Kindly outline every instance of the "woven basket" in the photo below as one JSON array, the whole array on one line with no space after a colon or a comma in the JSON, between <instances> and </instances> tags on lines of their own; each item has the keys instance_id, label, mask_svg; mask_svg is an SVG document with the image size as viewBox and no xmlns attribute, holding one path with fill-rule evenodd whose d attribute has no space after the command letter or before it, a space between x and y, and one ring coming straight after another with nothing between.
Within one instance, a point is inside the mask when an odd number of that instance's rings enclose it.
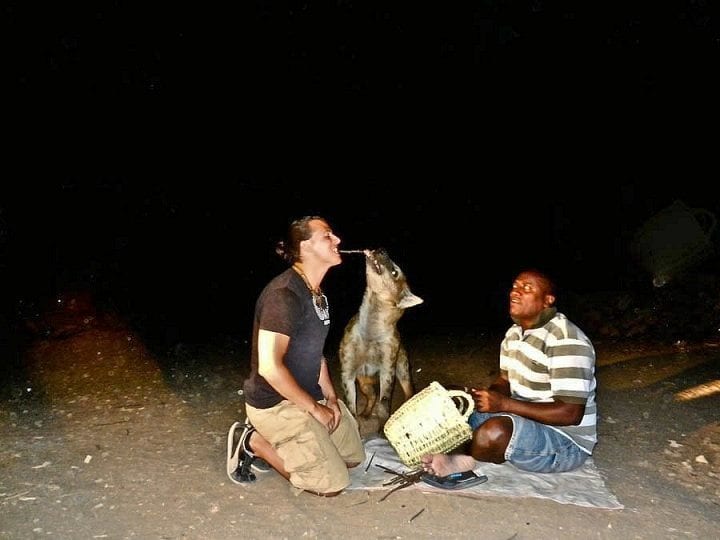
<instances>
[{"instance_id":1,"label":"woven basket","mask_svg":"<svg viewBox=\"0 0 720 540\"><path fill-rule=\"evenodd\" d=\"M425 388L400 406L388 419L384 427L385 436L396 451L402 462L409 467L419 466L423 455L437 453L446 453L456 448L471 438L472 432L467 420L474 409L473 397L461 390L448 390L434 380ZM455 398L465 401L463 411L459 410Z\"/></svg>"}]
</instances>

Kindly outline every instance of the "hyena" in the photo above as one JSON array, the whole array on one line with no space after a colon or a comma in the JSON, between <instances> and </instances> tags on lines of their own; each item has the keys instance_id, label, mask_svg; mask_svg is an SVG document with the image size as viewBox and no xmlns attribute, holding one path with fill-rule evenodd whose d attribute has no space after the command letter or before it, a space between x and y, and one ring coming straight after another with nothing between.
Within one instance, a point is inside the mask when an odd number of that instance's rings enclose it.
<instances>
[{"instance_id":1,"label":"hyena","mask_svg":"<svg viewBox=\"0 0 720 540\"><path fill-rule=\"evenodd\" d=\"M355 416L377 416L382 426L389 416L390 401L395 377L402 388L406 400L413 395L408 357L396 324L407 308L420 304L424 300L410 291L404 272L390 258L384 249L364 250L366 262L366 287L359 310L346 325L339 347L339 356L341 368L341 379L348 407ZM358 389L365 399L363 411L357 412L356 380ZM374 388L379 378L379 398Z\"/></svg>"}]
</instances>

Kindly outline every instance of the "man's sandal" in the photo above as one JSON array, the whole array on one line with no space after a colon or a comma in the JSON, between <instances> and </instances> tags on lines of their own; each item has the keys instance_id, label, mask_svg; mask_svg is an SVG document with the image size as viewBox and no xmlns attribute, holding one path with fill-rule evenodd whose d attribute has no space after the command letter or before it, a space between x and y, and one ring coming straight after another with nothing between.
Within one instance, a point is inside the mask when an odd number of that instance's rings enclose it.
<instances>
[{"instance_id":1,"label":"man's sandal","mask_svg":"<svg viewBox=\"0 0 720 540\"><path fill-rule=\"evenodd\" d=\"M252 469L262 472L270 470L270 466L263 460L257 457L251 450L249 446L249 440L250 436L256 429L248 423L236 422L230 427L227 438L227 448L226 471L229 479L236 484L244 484L256 481L256 477ZM242 431L237 441L235 435L240 427Z\"/></svg>"},{"instance_id":2,"label":"man's sandal","mask_svg":"<svg viewBox=\"0 0 720 540\"><path fill-rule=\"evenodd\" d=\"M489 478L485 475L478 475L472 471L464 471L466 472L455 473L442 477L434 475L428 473L421 476L421 480L431 486L442 489L451 490L457 490L466 488L486 482Z\"/></svg>"}]
</instances>

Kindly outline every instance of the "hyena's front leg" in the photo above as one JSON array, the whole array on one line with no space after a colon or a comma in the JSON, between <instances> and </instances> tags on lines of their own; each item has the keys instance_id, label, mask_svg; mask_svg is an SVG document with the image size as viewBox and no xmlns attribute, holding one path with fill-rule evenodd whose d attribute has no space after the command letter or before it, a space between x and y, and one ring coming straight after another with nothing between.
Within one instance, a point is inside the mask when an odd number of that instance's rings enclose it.
<instances>
[{"instance_id":1,"label":"hyena's front leg","mask_svg":"<svg viewBox=\"0 0 720 540\"><path fill-rule=\"evenodd\" d=\"M346 361L342 355L341 358L341 379L345 395L345 401L348 408L353 415L353 416L357 417L356 386L355 387L356 370L352 368L350 361Z\"/></svg>"},{"instance_id":2,"label":"hyena's front leg","mask_svg":"<svg viewBox=\"0 0 720 540\"><path fill-rule=\"evenodd\" d=\"M379 376L379 397L376 409L376 413L381 423L384 423L389 417L391 395L395 371L389 357L383 357L383 364Z\"/></svg>"},{"instance_id":3,"label":"hyena's front leg","mask_svg":"<svg viewBox=\"0 0 720 540\"><path fill-rule=\"evenodd\" d=\"M357 415L356 396L355 381L346 381L343 377L343 385L346 398L345 399L346 404L348 408L352 415L356 417Z\"/></svg>"},{"instance_id":4,"label":"hyena's front leg","mask_svg":"<svg viewBox=\"0 0 720 540\"><path fill-rule=\"evenodd\" d=\"M410 374L409 362L407 354L403 346L401 345L398 352L395 375L404 393L405 400L408 400L414 393L414 391Z\"/></svg>"}]
</instances>

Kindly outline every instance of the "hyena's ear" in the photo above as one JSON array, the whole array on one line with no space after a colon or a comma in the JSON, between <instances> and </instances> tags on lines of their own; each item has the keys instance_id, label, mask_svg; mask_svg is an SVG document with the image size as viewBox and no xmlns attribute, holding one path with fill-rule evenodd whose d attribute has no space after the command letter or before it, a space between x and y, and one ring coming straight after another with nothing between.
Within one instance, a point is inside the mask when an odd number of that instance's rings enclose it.
<instances>
[{"instance_id":1,"label":"hyena's ear","mask_svg":"<svg viewBox=\"0 0 720 540\"><path fill-rule=\"evenodd\" d=\"M414 295L408 288L403 293L401 297L398 302L397 307L404 309L420 304L424 301L423 299L418 296Z\"/></svg>"}]
</instances>

